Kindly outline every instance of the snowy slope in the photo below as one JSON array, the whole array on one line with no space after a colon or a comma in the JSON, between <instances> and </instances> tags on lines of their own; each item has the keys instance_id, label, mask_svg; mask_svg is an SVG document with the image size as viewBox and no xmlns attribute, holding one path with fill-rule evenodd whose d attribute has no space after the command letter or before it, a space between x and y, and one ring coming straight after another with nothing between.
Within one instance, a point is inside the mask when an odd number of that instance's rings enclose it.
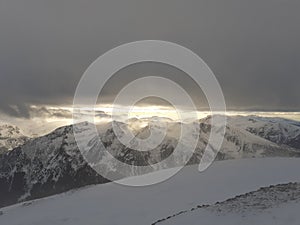
<instances>
[{"instance_id":1,"label":"snowy slope","mask_svg":"<svg viewBox=\"0 0 300 225\"><path fill-rule=\"evenodd\" d=\"M218 202L212 205L200 205L189 210L182 211L172 216L158 221L154 224L168 225L166 224L178 225L182 224L197 225L201 220L201 224L212 225L222 224L223 225L233 225L242 224L246 225L261 224L293 224L298 225L300 222L300 217L299 213L300 207L300 183L288 183L286 184L272 185L268 187L263 187L256 191L251 192L228 199L223 202Z\"/></svg>"},{"instance_id":2,"label":"snowy slope","mask_svg":"<svg viewBox=\"0 0 300 225\"><path fill-rule=\"evenodd\" d=\"M299 157L299 150L290 146L285 145L266 138L253 133L248 130L250 122L248 122L253 120L252 116L248 117L239 116L235 117L227 117L227 121L226 130L223 143L219 154L221 159L231 159L242 158L263 157L286 156L294 156ZM200 134L200 139L207 143L209 133L211 121L211 117L209 115L208 117L200 120L201 133ZM265 122L260 126L262 127L270 122ZM269 119L265 118L267 120Z\"/></svg>"},{"instance_id":3,"label":"snowy slope","mask_svg":"<svg viewBox=\"0 0 300 225\"><path fill-rule=\"evenodd\" d=\"M228 117L228 123L234 126L247 131L251 133L273 142L282 145L286 145L300 150L300 122L286 119L278 118L263 117L253 116L236 116L234 117Z\"/></svg>"},{"instance_id":4,"label":"snowy slope","mask_svg":"<svg viewBox=\"0 0 300 225\"><path fill-rule=\"evenodd\" d=\"M88 184L108 182L90 168L82 157L74 139L72 126L68 126L57 129L48 135L29 140L23 145L16 148L6 154L0 154L0 206L4 206L28 199L43 197L66 191L77 187L81 187Z\"/></svg>"},{"instance_id":5,"label":"snowy slope","mask_svg":"<svg viewBox=\"0 0 300 225\"><path fill-rule=\"evenodd\" d=\"M76 191L26 203L12 206L0 209L4 213L0 217L0 224L11 225L51 225L55 224L62 225L121 225L128 224L132 225L151 224L159 219L186 209L194 207L200 204L211 204L219 201L223 201L234 196L256 190L261 187L268 186L272 184L276 184L300 181L299 168L300 170L300 159L276 158L265 158L261 159L253 159L229 160L216 162L204 172L200 173L197 170L197 166L190 166L185 168L175 176L164 182L156 185L145 187L127 187L112 183L92 186ZM155 176L155 173L147 175L143 175L143 179L147 179L148 176ZM290 212L284 208L286 215ZM128 179L139 179L135 177Z\"/></svg>"}]
</instances>

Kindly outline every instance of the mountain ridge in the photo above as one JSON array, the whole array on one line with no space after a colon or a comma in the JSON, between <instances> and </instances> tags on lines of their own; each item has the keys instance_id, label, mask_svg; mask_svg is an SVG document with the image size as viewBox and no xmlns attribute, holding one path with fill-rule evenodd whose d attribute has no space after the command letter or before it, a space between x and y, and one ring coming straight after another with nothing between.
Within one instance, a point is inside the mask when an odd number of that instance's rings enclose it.
<instances>
[{"instance_id":1,"label":"mountain ridge","mask_svg":"<svg viewBox=\"0 0 300 225\"><path fill-rule=\"evenodd\" d=\"M92 124L84 122L75 127L75 132L83 133L83 138L87 138L89 145L88 155L97 163L91 166L85 160L84 156L79 150L74 135L74 126L70 125L58 128L47 135L29 140L24 144L5 154L0 155L0 190L1 206L12 204L21 201L43 197L91 184L110 182L104 176L113 173L118 179L130 176L140 175L162 169L172 168L183 164L185 155L184 151L173 154L174 149L178 144L176 140L181 124L174 121L166 121L167 133L162 142L152 151L139 152L124 145L119 141L114 132L111 124L106 125L99 133L99 137L91 132ZM287 145L284 141L272 142L264 136L260 136L248 131L251 117L243 117L243 123L233 118L233 121L229 118L221 151L217 155L216 160L261 157L300 157L300 150ZM199 129L200 134L197 146L188 164L197 164L201 159L204 150L208 142L211 127L209 116L198 123L183 124L194 129ZM118 160L130 165L151 165L154 170L126 170L119 168L117 164L104 157L104 151L108 151ZM163 128L161 121L153 122L136 129L136 135L146 137L147 130L152 126L159 131ZM127 123L116 123L124 129L132 129ZM96 173L93 166L100 168L104 177ZM155 165L169 156L171 160L164 162L159 166ZM184 143L180 146L183 151L186 147ZM278 129L278 134L283 130ZM189 142L188 138L185 143Z\"/></svg>"}]
</instances>

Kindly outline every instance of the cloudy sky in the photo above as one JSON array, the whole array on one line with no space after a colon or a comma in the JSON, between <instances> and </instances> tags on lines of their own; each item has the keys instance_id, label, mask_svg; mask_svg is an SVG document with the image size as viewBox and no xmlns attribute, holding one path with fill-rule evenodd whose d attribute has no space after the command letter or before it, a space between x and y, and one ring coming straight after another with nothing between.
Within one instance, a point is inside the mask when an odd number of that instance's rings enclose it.
<instances>
[{"instance_id":1,"label":"cloudy sky","mask_svg":"<svg viewBox=\"0 0 300 225\"><path fill-rule=\"evenodd\" d=\"M184 46L194 51L206 62L213 71L220 83L225 95L227 105L230 109L243 110L247 109L266 110L300 110L300 62L300 25L300 0L168 0L160 1L126 0L118 1L106 0L0 0L0 111L14 117L30 117L31 105L41 105L62 106L71 105L76 86L85 69L98 57L107 51L121 44L138 40L151 39L170 41ZM132 66L119 72L127 75L112 80L103 91L104 100L110 102L117 90L139 74L159 73L173 79L189 91L195 100L203 103L200 90L181 72L167 66L150 64Z\"/></svg>"}]
</instances>

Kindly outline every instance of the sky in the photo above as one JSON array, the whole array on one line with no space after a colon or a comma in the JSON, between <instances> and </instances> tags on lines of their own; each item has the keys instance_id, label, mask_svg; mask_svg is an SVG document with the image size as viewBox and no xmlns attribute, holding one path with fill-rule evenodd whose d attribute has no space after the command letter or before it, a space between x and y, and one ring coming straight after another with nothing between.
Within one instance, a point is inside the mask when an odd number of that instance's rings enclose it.
<instances>
[{"instance_id":1,"label":"sky","mask_svg":"<svg viewBox=\"0 0 300 225\"><path fill-rule=\"evenodd\" d=\"M91 63L107 51L122 44L139 40L163 40L177 43L192 50L204 60L215 74L223 90L227 106L229 110L284 111L300 111L300 62L300 25L300 0L192 0L166 0L162 1L128 0L117 1L111 0L0 0L0 111L10 117L29 118L38 113L45 116L45 106L62 107L71 105L76 87L82 75ZM169 66L152 63L146 63L139 65L133 65L118 72L109 82L104 89L102 95L105 103L111 102L118 90L129 81L138 77L155 74L173 79L187 90L200 108L206 105L202 92L183 72ZM31 105L38 106L39 110L35 109Z\"/></svg>"}]
</instances>

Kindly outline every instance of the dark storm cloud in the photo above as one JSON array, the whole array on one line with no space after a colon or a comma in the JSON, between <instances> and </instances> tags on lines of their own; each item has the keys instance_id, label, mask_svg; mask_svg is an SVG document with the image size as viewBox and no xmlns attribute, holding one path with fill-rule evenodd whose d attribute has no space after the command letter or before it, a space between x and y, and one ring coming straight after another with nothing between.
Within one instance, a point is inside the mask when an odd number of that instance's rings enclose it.
<instances>
[{"instance_id":1,"label":"dark storm cloud","mask_svg":"<svg viewBox=\"0 0 300 225\"><path fill-rule=\"evenodd\" d=\"M47 119L48 118L59 118L70 119L73 117L72 110L70 109L55 108L51 107L41 106L29 106L27 110L28 110L29 114L28 117L33 118ZM96 110L95 113L96 116L100 118L110 118L110 116L103 111L99 110ZM83 113L89 114L94 113L92 110L85 110Z\"/></svg>"},{"instance_id":2,"label":"dark storm cloud","mask_svg":"<svg viewBox=\"0 0 300 225\"><path fill-rule=\"evenodd\" d=\"M55 105L72 103L72 98L78 81L85 70L96 58L108 50L121 44L133 41L147 39L157 39L175 42L191 49L206 61L217 77L223 89L228 107L235 109L249 109L300 110L299 96L300 70L300 25L300 2L296 0L226 0L202 0L196 1L167 0L163 1L125 0L121 1L77 0L26 0L1 0L0 5L0 109L13 116L30 117L29 104L51 104ZM196 99L198 91L194 91L194 83L185 80L184 75L179 72L174 75L174 79L191 91ZM104 99L111 100L117 84L124 82L119 80L111 83L104 91ZM132 80L129 73L124 80Z\"/></svg>"}]
</instances>

